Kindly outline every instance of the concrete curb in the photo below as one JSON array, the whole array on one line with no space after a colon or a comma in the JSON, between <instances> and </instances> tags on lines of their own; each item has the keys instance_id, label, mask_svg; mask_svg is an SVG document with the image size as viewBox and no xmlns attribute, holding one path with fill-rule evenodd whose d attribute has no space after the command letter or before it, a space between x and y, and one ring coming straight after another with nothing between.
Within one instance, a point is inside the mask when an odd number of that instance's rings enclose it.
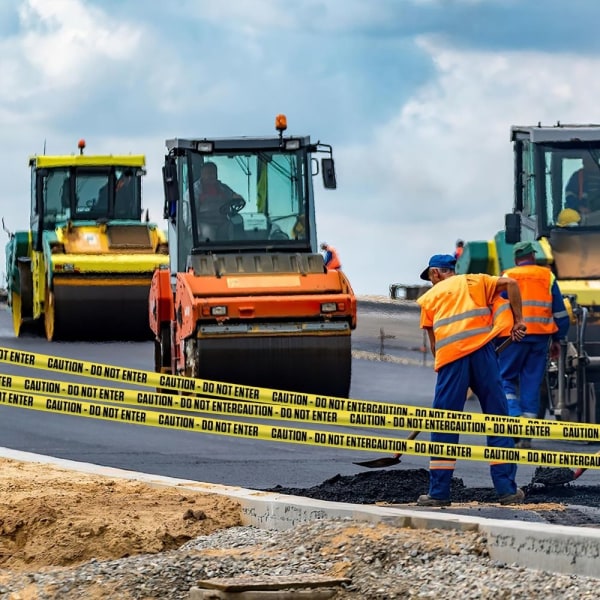
<instances>
[{"instance_id":1,"label":"concrete curb","mask_svg":"<svg viewBox=\"0 0 600 600\"><path fill-rule=\"evenodd\" d=\"M63 469L115 478L139 481L150 485L175 487L192 491L222 495L238 501L241 507L244 524L266 529L283 530L305 521L328 518L372 522L381 522L391 526L418 529L452 529L462 531L476 531L487 538L490 557L496 561L549 571L597 577L600 552L600 529L563 526L539 523L493 519L449 513L443 509L431 511L385 506L363 505L330 502L215 484L211 484L142 473L0 448L0 456L17 461L49 464Z\"/></svg>"}]
</instances>

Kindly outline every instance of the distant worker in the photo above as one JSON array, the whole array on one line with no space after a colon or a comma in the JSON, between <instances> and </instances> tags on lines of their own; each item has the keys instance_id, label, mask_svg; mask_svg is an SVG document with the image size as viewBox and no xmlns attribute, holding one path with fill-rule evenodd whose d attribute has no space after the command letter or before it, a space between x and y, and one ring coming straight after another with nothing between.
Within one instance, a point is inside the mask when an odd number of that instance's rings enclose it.
<instances>
[{"instance_id":1,"label":"distant worker","mask_svg":"<svg viewBox=\"0 0 600 600\"><path fill-rule=\"evenodd\" d=\"M569 318L565 304L554 275L548 267L535 264L535 248L531 242L519 242L514 247L514 259L516 266L505 271L503 275L515 279L518 283L522 299L524 322L527 328L526 334L520 343L509 345L499 357L500 371L507 400L510 416L521 416L525 418L537 418L540 390L546 369L549 346L551 358L557 358L560 351L560 339L566 337L569 326ZM526 449L531 448L531 438L516 439L516 447ZM510 336L510 330L505 330L498 335Z\"/></svg>"},{"instance_id":2,"label":"distant worker","mask_svg":"<svg viewBox=\"0 0 600 600\"><path fill-rule=\"evenodd\" d=\"M437 377L433 408L463 412L469 386L475 392L484 414L508 416L508 408L500 377L497 357L493 341L497 333L493 323L492 307L501 292L506 291L514 320L510 336L517 341L524 336L519 289L514 279L483 274L455 275L455 258L450 255L434 255L420 277L434 285L416 301L421 307L420 325L428 334ZM428 494L419 496L417 502L418 506L441 507L450 505L450 487L456 461L446 457L430 457L430 482ZM495 461L490 464L490 474L501 505L522 503L525 494L515 483L517 464ZM489 435L487 439L488 446L507 449L514 448L514 439ZM431 432L431 442L457 444L459 439L459 434Z\"/></svg>"},{"instance_id":3,"label":"distant worker","mask_svg":"<svg viewBox=\"0 0 600 600\"><path fill-rule=\"evenodd\" d=\"M566 208L573 209L582 214L600 210L600 166L591 151L582 156L582 167L571 176L565 189Z\"/></svg>"},{"instance_id":4,"label":"distant worker","mask_svg":"<svg viewBox=\"0 0 600 600\"><path fill-rule=\"evenodd\" d=\"M335 248L327 243L323 242L320 247L324 253L323 257L326 268L330 270L337 270L341 269L341 262L338 254Z\"/></svg>"},{"instance_id":5,"label":"distant worker","mask_svg":"<svg viewBox=\"0 0 600 600\"><path fill-rule=\"evenodd\" d=\"M115 190L115 217L125 219L142 218L137 209L136 203L134 179L132 171L128 169L121 174L116 183Z\"/></svg>"},{"instance_id":6,"label":"distant worker","mask_svg":"<svg viewBox=\"0 0 600 600\"><path fill-rule=\"evenodd\" d=\"M454 258L457 260L460 258L463 252L464 248L464 242L461 238L456 241L456 245L454 254Z\"/></svg>"},{"instance_id":7,"label":"distant worker","mask_svg":"<svg viewBox=\"0 0 600 600\"><path fill-rule=\"evenodd\" d=\"M246 201L218 178L217 164L210 162L205 162L200 169L200 177L194 185L194 191L196 202L198 219L201 237L216 239L222 238L224 226L229 227L229 218L244 207Z\"/></svg>"}]
</instances>

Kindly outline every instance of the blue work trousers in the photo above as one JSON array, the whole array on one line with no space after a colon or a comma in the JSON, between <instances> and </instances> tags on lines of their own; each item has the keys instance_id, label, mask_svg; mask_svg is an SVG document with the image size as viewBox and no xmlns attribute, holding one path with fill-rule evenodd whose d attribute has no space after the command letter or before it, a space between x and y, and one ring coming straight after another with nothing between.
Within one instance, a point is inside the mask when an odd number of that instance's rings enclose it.
<instances>
[{"instance_id":1,"label":"blue work trousers","mask_svg":"<svg viewBox=\"0 0 600 600\"><path fill-rule=\"evenodd\" d=\"M520 342L510 344L499 356L500 371L510 416L516 416L537 417L539 404L540 388L542 384L547 363L549 340L549 336L535 336L534 339L526 339Z\"/></svg>"},{"instance_id":2,"label":"blue work trousers","mask_svg":"<svg viewBox=\"0 0 600 600\"><path fill-rule=\"evenodd\" d=\"M433 407L453 411L462 411L466 401L467 391L470 386L479 399L483 413L506 416L508 411L499 371L498 360L493 343L491 342L478 350L440 368L438 372ZM431 457L430 468L430 481L429 496L441 500L450 500L450 487L454 470L455 460L441 457ZM515 480L517 467L515 463L501 463L495 462L490 464L490 473L495 489L499 496L514 494L517 488ZM492 447L507 448L514 448L514 440L510 437L487 436L487 445ZM460 435L451 433L439 433L431 432L431 442L458 443Z\"/></svg>"}]
</instances>

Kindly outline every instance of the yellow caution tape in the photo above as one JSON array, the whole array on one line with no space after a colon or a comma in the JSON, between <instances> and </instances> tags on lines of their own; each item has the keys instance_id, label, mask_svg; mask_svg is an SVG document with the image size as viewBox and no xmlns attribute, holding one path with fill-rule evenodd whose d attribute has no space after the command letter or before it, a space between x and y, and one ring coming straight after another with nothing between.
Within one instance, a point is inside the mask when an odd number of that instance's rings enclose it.
<instances>
[{"instance_id":1,"label":"yellow caution tape","mask_svg":"<svg viewBox=\"0 0 600 600\"><path fill-rule=\"evenodd\" d=\"M115 366L0 347L0 362L26 366L33 368L158 388L168 388L191 393L268 403L295 408L316 409L331 411L386 416L385 421L356 417L352 417L357 423L346 423L367 427L378 427L452 433L468 433L514 437L529 437L586 441L600 441L600 425L532 419L418 407L390 403L322 396L313 394L293 392L172 375ZM292 417L284 411L282 418L314 422L335 422L327 415L321 415L322 420L312 418L313 412L307 413L291 410ZM79 385L81 389L90 393L89 398L110 401L111 388L104 388L105 392L94 391L92 386ZM179 409L208 411L191 397L179 397ZM147 403L156 402L156 406L164 406L171 394L146 393ZM80 395L68 388L60 394L71 396ZM294 418L303 413L305 418ZM105 397L91 395L103 393ZM484 423L485 429L477 427ZM344 424L337 420L336 425Z\"/></svg>"},{"instance_id":2,"label":"yellow caution tape","mask_svg":"<svg viewBox=\"0 0 600 600\"><path fill-rule=\"evenodd\" d=\"M19 390L42 393L71 398L77 398L148 407L164 408L249 418L258 418L295 421L316 424L332 424L337 426L449 433L587 441L600 441L600 426L531 419L512 418L513 422L497 422L505 417L472 414L476 419L462 418L472 413L456 413L461 417L456 419L444 418L414 417L298 407L291 407L246 401L227 400L202 397L192 397L99 386L80 383L53 381L15 375L0 375L0 395L7 392L1 390ZM425 412L432 409L413 409Z\"/></svg>"},{"instance_id":3,"label":"yellow caution tape","mask_svg":"<svg viewBox=\"0 0 600 600\"><path fill-rule=\"evenodd\" d=\"M409 440L316 430L267 425L182 415L101 404L0 390L0 404L59 414L170 429L229 436L245 439L292 443L333 448L396 453L420 456L430 456L494 462L506 462L557 467L583 467L589 469L600 469L600 455L580 453L513 449Z\"/></svg>"}]
</instances>

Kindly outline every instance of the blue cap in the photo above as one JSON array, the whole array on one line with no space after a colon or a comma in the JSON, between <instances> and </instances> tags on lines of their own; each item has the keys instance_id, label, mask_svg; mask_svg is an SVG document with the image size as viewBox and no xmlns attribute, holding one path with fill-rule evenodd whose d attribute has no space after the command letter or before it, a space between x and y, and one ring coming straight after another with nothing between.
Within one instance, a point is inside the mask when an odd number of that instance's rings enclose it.
<instances>
[{"instance_id":1,"label":"blue cap","mask_svg":"<svg viewBox=\"0 0 600 600\"><path fill-rule=\"evenodd\" d=\"M424 269L420 276L421 280L430 281L428 271L431 268L441 268L455 270L456 260L452 255L446 254L437 254L439 255L434 255L430 258L428 266Z\"/></svg>"}]
</instances>

